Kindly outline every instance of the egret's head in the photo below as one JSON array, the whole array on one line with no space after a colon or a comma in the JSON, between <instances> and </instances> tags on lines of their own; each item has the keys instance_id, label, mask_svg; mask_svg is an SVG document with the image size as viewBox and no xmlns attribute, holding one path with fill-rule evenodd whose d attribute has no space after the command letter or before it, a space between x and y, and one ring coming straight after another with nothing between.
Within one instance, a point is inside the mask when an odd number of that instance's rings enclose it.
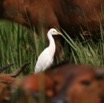
<instances>
[{"instance_id":1,"label":"egret's head","mask_svg":"<svg viewBox=\"0 0 104 103\"><path fill-rule=\"evenodd\" d=\"M53 28L51 28L48 32L48 34L53 35L61 35L61 32L60 32Z\"/></svg>"}]
</instances>

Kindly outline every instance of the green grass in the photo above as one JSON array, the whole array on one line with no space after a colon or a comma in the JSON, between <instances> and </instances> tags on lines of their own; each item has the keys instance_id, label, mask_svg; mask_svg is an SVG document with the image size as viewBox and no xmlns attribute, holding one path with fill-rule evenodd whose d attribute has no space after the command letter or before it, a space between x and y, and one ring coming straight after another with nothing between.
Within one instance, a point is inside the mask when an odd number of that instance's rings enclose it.
<instances>
[{"instance_id":1,"label":"green grass","mask_svg":"<svg viewBox=\"0 0 104 103\"><path fill-rule=\"evenodd\" d=\"M38 56L47 45L48 45L44 37L44 34L42 29L40 29L40 35L35 33L35 30L28 29L18 24L7 21L0 21L0 58L0 66L2 66L6 64L14 63L14 65L9 72L11 72L15 69L19 67L21 65L26 62L30 62L31 63L29 67L29 69L27 69L26 73L31 72L34 70L34 66L36 62ZM58 60L58 62L67 60L68 59L74 63L97 65L98 66L104 66L104 32L102 26L101 29L101 33L99 34L99 38L97 41L99 42L95 42L90 38L86 39L85 37L81 36L81 40L78 38L76 38L72 39L64 30L64 34L62 35L66 42L64 44L63 49L64 53L63 57Z\"/></svg>"},{"instance_id":2,"label":"green grass","mask_svg":"<svg viewBox=\"0 0 104 103\"><path fill-rule=\"evenodd\" d=\"M92 38L90 37L86 39L85 37L81 35L81 39L78 38L74 39L72 39L64 30L64 35L62 35L63 37L67 42L70 47L71 51L70 52L70 60L71 58L73 62L77 64L79 63L80 64L86 64L98 66L104 66L104 32L102 26L101 28L101 32L98 37L98 40L96 36L96 40L97 41L93 40L93 36Z\"/></svg>"},{"instance_id":3,"label":"green grass","mask_svg":"<svg viewBox=\"0 0 104 103\"><path fill-rule=\"evenodd\" d=\"M43 49L46 45L43 35L45 34L42 33L41 36L37 35L36 34L34 29L34 31L26 28L18 24L9 22L10 21L0 21L0 58L1 56L0 62L0 66L4 66L2 65L13 63L14 65L10 71L12 71L17 68L21 65L26 62L30 62L30 67L31 69L27 72L32 71L33 71L34 67L36 61L38 56ZM42 30L40 31L42 32Z\"/></svg>"}]
</instances>

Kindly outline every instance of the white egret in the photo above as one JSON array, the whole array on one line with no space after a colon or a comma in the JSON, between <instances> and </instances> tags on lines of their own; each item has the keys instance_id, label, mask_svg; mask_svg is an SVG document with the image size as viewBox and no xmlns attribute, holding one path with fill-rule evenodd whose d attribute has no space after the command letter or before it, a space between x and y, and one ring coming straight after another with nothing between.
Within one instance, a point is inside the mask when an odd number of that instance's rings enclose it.
<instances>
[{"instance_id":1,"label":"white egret","mask_svg":"<svg viewBox=\"0 0 104 103\"><path fill-rule=\"evenodd\" d=\"M43 71L49 67L50 67L53 62L55 52L56 48L54 38L53 39L52 35L59 35L60 34L61 36L61 33L56 30L57 29L52 28L48 31L47 36L49 40L49 45L39 56L35 66L35 73L37 73L41 71Z\"/></svg>"}]
</instances>

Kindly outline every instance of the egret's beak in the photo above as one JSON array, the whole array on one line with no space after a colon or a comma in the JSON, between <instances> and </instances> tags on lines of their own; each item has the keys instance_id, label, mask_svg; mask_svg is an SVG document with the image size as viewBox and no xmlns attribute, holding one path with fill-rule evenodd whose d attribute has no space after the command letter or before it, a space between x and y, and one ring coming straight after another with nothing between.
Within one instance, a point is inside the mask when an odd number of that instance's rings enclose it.
<instances>
[{"instance_id":1,"label":"egret's beak","mask_svg":"<svg viewBox=\"0 0 104 103\"><path fill-rule=\"evenodd\" d=\"M57 32L57 35L62 35L62 33L61 32Z\"/></svg>"}]
</instances>

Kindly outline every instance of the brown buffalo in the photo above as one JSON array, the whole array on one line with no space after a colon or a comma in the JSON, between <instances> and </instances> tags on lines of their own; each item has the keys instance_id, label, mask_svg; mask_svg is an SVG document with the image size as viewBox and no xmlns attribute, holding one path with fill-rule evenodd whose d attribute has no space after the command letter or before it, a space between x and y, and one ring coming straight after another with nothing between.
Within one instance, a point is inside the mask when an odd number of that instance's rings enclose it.
<instances>
[{"instance_id":1,"label":"brown buffalo","mask_svg":"<svg viewBox=\"0 0 104 103\"><path fill-rule=\"evenodd\" d=\"M56 82L57 85L56 85L58 92L54 97L53 99L52 97L51 103L61 103L59 102L64 103L104 103L102 102L104 98L102 98L104 94L103 95L104 86L103 88L104 84L104 79L103 77L104 69L101 69L101 70L96 67L92 67L87 65L75 65L66 64L62 65L63 66L56 68L59 70L55 71L55 77L51 77L53 78L57 81ZM98 72L101 71L103 72Z\"/></svg>"},{"instance_id":2,"label":"brown buffalo","mask_svg":"<svg viewBox=\"0 0 104 103\"><path fill-rule=\"evenodd\" d=\"M102 9L104 2L104 0L63 0L25 0L0 0L0 18L7 19L14 21L29 27L33 26L37 29L35 30L40 30L39 27L42 26L44 27L45 31L49 30L52 26L53 27L60 29L63 28L66 32L71 31L71 35L73 32L73 34L78 32L85 31L98 31L99 29L100 24L103 19L102 12L100 11L104 11Z\"/></svg>"},{"instance_id":3,"label":"brown buffalo","mask_svg":"<svg viewBox=\"0 0 104 103\"><path fill-rule=\"evenodd\" d=\"M10 101L11 89L13 82L14 84L15 78L16 77L25 69L28 64L29 63L27 63L23 65L12 73L11 74L1 73L0 76L0 103L9 103ZM2 72L7 69L11 66L11 64L6 66L5 66L1 68L0 67L0 72Z\"/></svg>"},{"instance_id":4,"label":"brown buffalo","mask_svg":"<svg viewBox=\"0 0 104 103\"><path fill-rule=\"evenodd\" d=\"M13 96L17 99L15 99L14 103L29 103L34 102L38 103L39 101L47 103L103 103L104 99L103 97L104 95L104 80L103 76L104 72L104 69L97 69L96 67L92 67L87 65L78 65L66 63L64 64L62 64L54 68L51 69L53 70L48 70L44 73L46 74L41 73L37 74L33 74L27 75L27 76L20 79L14 83L14 87L15 91L13 94ZM17 95L18 93L18 97ZM27 99L24 99L25 98Z\"/></svg>"}]
</instances>

